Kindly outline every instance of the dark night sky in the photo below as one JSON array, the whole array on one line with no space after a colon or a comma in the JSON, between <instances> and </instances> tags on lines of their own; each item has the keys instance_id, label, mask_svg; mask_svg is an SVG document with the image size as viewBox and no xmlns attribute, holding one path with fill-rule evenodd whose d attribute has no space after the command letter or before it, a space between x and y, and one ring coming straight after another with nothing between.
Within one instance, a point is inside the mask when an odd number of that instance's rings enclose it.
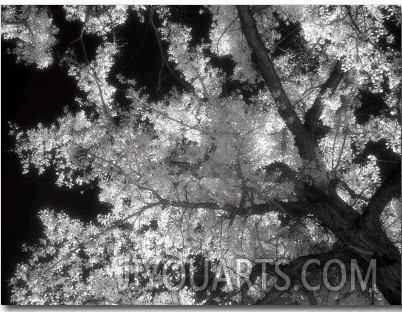
<instances>
[{"instance_id":1,"label":"dark night sky","mask_svg":"<svg viewBox=\"0 0 402 312\"><path fill-rule=\"evenodd\" d=\"M39 71L34 68L15 63L15 56L7 54L7 49L14 47L12 42L2 41L1 70L2 83L1 88L2 138L1 176L2 194L1 203L2 225L2 304L9 304L9 291L6 280L11 277L16 265L23 258L19 247L24 243L34 243L40 235L41 226L36 213L46 207L65 211L71 216L86 220L93 219L97 214L108 212L107 206L98 202L98 190L96 186L69 189L56 187L54 173L50 170L40 177L34 172L24 176L17 156L10 151L14 143L12 138L8 135L8 122L15 122L25 129L35 126L39 122L48 125L61 115L65 106L74 109L74 98L78 93L74 79L66 75L66 69L59 66L57 56L53 65L48 69ZM131 78L135 78L140 86L146 86L152 97L156 98L167 92L173 85L180 86L166 68L163 73L161 93L157 93L156 89L161 60L157 43L151 28L147 29L147 23L140 24L135 15L131 15L126 23L119 31L118 36L128 44L114 66L115 73L120 72ZM206 34L212 18L209 14L198 15L200 7L193 6L184 8L176 7L171 20L193 26L193 43L198 43L202 38L208 40ZM61 54L68 48L68 43L77 38L80 30L80 24L65 21L61 7L52 6L51 10L56 24L60 29L58 37L59 43L56 49ZM99 41L93 36L84 36L89 55L93 55ZM373 146L371 152L381 153L381 158L391 159L396 155L391 155L384 146ZM372 108L372 99L368 99L366 105L362 106L363 113ZM123 104L123 95L118 93L116 100ZM79 43L74 46L80 58ZM223 65L227 71L231 66ZM379 106L371 114L374 116Z\"/></svg>"},{"instance_id":2,"label":"dark night sky","mask_svg":"<svg viewBox=\"0 0 402 312\"><path fill-rule=\"evenodd\" d=\"M63 107L73 103L73 99L77 92L73 79L67 77L64 71L60 69L57 63L43 71L15 64L15 56L7 54L7 49L13 46L11 42L2 41L1 71L2 81L1 107L2 111L2 158L1 167L2 195L1 202L2 224L2 304L8 304L9 293L6 280L11 277L16 264L21 258L20 246L24 243L34 243L40 235L41 226L36 213L46 207L66 210L69 214L87 220L92 218L98 214L106 211L105 206L98 203L96 188L87 189L82 195L78 189L57 188L54 183L56 177L52 171L48 171L42 176L33 173L23 176L17 155L9 151L13 145L13 140L8 135L8 121L15 122L25 129L31 127L40 122L48 124L63 112ZM76 32L80 28L70 27L69 31Z\"/></svg>"},{"instance_id":3,"label":"dark night sky","mask_svg":"<svg viewBox=\"0 0 402 312\"><path fill-rule=\"evenodd\" d=\"M40 235L41 225L37 217L37 212L46 207L66 211L72 216L87 220L94 218L97 214L107 212L107 207L98 202L96 186L70 189L55 187L55 173L48 170L43 176L39 176L34 172L22 176L22 169L17 156L9 151L13 145L13 140L8 135L8 121L15 122L25 129L32 127L39 122L49 125L56 117L61 115L65 106L74 106L74 98L77 94L74 80L66 75L65 69L59 67L57 60L49 69L41 71L37 70L33 67L28 68L20 64L15 64L15 56L7 54L7 49L13 46L12 42L2 41L2 64L1 68L2 82L1 107L2 105L2 197L1 208L2 218L2 304L8 304L9 292L6 280L12 276L15 266L22 257L20 246L24 243L34 243ZM60 27L58 51L64 51L67 43L77 38L80 28L76 23L68 23L64 22L59 8L53 7L52 13ZM141 60L141 54L137 54L137 58L130 65L140 62L142 66L142 71L147 72L150 64ZM95 48L96 39L87 37L87 49ZM129 25L133 28L139 25L134 21ZM136 34L141 35L142 31L138 30ZM84 190L83 195L79 192Z\"/></svg>"}]
</instances>

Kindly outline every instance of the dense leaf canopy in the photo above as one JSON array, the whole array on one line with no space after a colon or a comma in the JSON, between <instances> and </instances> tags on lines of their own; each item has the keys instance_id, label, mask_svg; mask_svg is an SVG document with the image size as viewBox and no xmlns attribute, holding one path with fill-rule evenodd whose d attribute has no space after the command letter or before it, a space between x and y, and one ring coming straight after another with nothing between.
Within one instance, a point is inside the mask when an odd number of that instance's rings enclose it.
<instances>
[{"instance_id":1,"label":"dense leaf canopy","mask_svg":"<svg viewBox=\"0 0 402 312\"><path fill-rule=\"evenodd\" d=\"M56 169L58 186L64 187L96 183L100 187L99 200L110 205L110 212L88 223L70 218L67 214L45 209L38 215L44 226L43 237L37 245L25 247L28 260L19 264L12 281L14 303L21 304L276 304L365 304L400 303L400 208L400 8L387 6L203 6L196 15L209 17L208 33L196 36L195 25L184 18L187 8L157 6L64 6L65 20L81 24L80 36L63 51L55 51L59 32L47 7L3 6L2 11L2 39L15 41L16 61L42 70L57 61L76 82L81 92L76 99L77 106L70 108L51 125L38 124L34 129L22 129L17 125L10 125L24 172L35 169L41 174L50 167ZM119 34L131 18L141 21L157 40L160 58L155 88L147 88L116 65L122 57L127 58L127 42ZM301 287L301 266L311 258L322 260L320 265L309 271L308 278L318 284L325 259L339 259L348 266L354 258L365 273L371 258L377 260L377 281L366 289L331 291L325 288L313 291ZM182 288L171 290L162 284L152 287L162 276L156 260L192 261L196 271L200 271L196 284L208 283L204 290L191 288L188 275ZM229 271L236 271L237 259L247 259L252 265L249 284L242 278L239 283L220 282L217 289L213 289L213 281L202 277L204 259L213 275L223 262ZM288 260L281 269L289 275L292 287L286 291L273 288L277 276L270 265L263 266L255 259ZM135 288L125 282L125 269L138 259L157 270L153 281L144 270L133 281L143 286ZM87 40L95 36L99 42L92 54L88 52ZM170 282L179 280L173 265L169 274ZM261 272L269 275L265 282L261 277ZM385 160L380 147L390 156ZM335 285L338 276L335 271L332 275Z\"/></svg>"}]
</instances>

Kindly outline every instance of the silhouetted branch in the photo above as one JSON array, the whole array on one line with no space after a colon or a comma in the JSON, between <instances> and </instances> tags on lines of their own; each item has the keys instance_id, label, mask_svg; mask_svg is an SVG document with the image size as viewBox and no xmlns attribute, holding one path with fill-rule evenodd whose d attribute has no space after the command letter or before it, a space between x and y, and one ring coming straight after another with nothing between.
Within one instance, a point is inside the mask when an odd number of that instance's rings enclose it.
<instances>
[{"instance_id":1,"label":"silhouetted branch","mask_svg":"<svg viewBox=\"0 0 402 312\"><path fill-rule=\"evenodd\" d=\"M340 83L345 74L342 70L342 66L341 61L337 60L332 71L326 82L324 83L311 108L307 112L305 116L305 125L314 133L318 122L322 113L324 106L322 99L327 92L330 92L330 96L333 94Z\"/></svg>"}]
</instances>

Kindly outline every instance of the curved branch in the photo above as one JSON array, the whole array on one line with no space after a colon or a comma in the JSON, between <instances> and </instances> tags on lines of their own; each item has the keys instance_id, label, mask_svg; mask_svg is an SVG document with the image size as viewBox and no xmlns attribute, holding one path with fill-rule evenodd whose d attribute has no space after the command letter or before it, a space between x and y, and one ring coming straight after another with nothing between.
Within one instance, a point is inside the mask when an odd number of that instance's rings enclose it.
<instances>
[{"instance_id":1,"label":"curved branch","mask_svg":"<svg viewBox=\"0 0 402 312\"><path fill-rule=\"evenodd\" d=\"M337 60L332 71L326 82L322 86L319 93L314 102L312 106L307 112L305 116L305 125L314 133L318 122L322 113L324 106L322 100L323 96L329 91L333 94L340 83L345 74L342 70L342 66L341 61Z\"/></svg>"},{"instance_id":2,"label":"curved branch","mask_svg":"<svg viewBox=\"0 0 402 312\"><path fill-rule=\"evenodd\" d=\"M264 167L263 168L265 172L266 175L271 175L279 172L279 176L277 182L282 182L288 180L294 182L298 182L298 173L294 170L288 165L282 162L280 162L276 161Z\"/></svg>"}]
</instances>

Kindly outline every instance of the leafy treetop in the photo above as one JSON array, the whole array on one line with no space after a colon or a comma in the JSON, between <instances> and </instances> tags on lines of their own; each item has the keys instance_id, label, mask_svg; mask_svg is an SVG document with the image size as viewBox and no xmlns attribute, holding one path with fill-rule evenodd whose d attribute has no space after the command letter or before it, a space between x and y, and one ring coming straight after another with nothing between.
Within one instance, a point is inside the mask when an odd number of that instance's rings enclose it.
<instances>
[{"instance_id":1,"label":"leafy treetop","mask_svg":"<svg viewBox=\"0 0 402 312\"><path fill-rule=\"evenodd\" d=\"M293 283L300 283L297 266L312 255L323 259L331 253L346 261L356 257L364 267L372 257L380 256L391 262L378 270L377 286L369 290L378 302L383 302L380 293L391 303L400 302L400 163L386 175L381 174L380 159L372 154L359 161L369 142L385 141L387 147L400 158L400 50L395 35L388 30L387 23L399 26L400 8L389 6L265 6L249 7L213 6L200 8L199 13L213 16L207 39L194 44L191 25L178 22L174 13L177 7L111 6L64 6L66 21L82 23L80 35L60 60L83 93L77 100L79 111L68 110L50 126L39 125L29 131L12 124L12 132L17 142L15 150L20 157L24 172L36 167L40 174L50 167L55 168L58 186L69 186L97 183L100 187L99 200L110 204L110 212L87 224L46 208L40 214L45 234L37 246L29 247L29 259L19 265L12 281L14 302L21 304L118 304L270 303L282 296L287 302L312 303L339 302L352 303L365 295L359 291L328 297L326 291L263 292L261 279L253 277L251 288L245 282L239 289L229 290L227 285L217 293L210 290L197 291L187 286L177 291L147 287L135 290L122 283L124 264L139 258L145 261L177 259L183 261L204 256L215 269L224 258L229 268L235 269L235 259L249 259L257 270L256 258L294 260L287 266ZM42 69L52 65L58 31L47 8L4 6L2 10L2 37L15 40L17 61ZM161 60L158 88L163 84L162 76L168 71L177 85L156 100L151 91L114 69L115 60L126 51L118 30L133 16L151 29L159 45ZM356 113L362 105L362 91L380 95L387 110L363 123L357 123ZM94 57L88 57L84 39L91 34L100 38ZM116 94L123 89L129 102L128 107L120 103ZM143 276L142 281L146 287L153 281ZM221 66L221 62L229 62L231 66Z\"/></svg>"}]
</instances>

